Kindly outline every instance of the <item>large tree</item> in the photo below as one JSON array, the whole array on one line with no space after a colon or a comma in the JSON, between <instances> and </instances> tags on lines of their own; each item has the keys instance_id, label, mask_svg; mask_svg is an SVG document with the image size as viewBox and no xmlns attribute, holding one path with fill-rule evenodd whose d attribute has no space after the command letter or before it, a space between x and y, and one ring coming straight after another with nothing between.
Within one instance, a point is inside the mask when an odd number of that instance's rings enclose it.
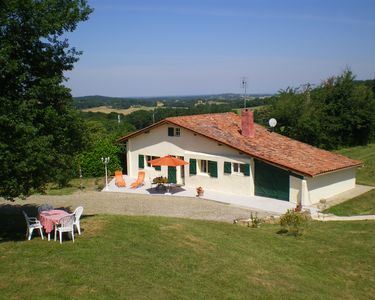
<instances>
[{"instance_id":1,"label":"large tree","mask_svg":"<svg viewBox=\"0 0 375 300\"><path fill-rule=\"evenodd\" d=\"M42 189L47 182L52 181L63 182L69 175L73 166L74 156L81 151L84 145L84 130L79 117L73 108L70 90L63 85L65 80L64 72L72 70L80 52L69 46L66 33L74 30L79 22L87 19L92 10L85 0L0 0L0 189L0 196L10 199L19 196L28 196L32 191Z\"/></svg>"},{"instance_id":2,"label":"large tree","mask_svg":"<svg viewBox=\"0 0 375 300\"><path fill-rule=\"evenodd\" d=\"M268 118L275 117L278 121L277 131L288 136L325 149L333 149L348 146L363 145L373 141L375 134L375 96L370 87L361 82L356 82L355 77L350 70L345 70L342 74L328 79L312 90L309 85L303 89L288 89L279 93L274 99L272 105L267 109Z\"/></svg>"}]
</instances>

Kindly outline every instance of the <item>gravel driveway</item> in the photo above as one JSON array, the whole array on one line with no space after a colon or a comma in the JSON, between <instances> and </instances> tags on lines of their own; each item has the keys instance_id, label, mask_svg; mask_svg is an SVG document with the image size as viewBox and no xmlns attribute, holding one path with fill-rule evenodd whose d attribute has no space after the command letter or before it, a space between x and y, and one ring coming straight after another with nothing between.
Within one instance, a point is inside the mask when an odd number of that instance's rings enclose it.
<instances>
[{"instance_id":1,"label":"gravel driveway","mask_svg":"<svg viewBox=\"0 0 375 300\"><path fill-rule=\"evenodd\" d=\"M249 218L251 209L239 207L223 203L198 198L146 195L106 192L77 192L72 195L56 196L34 195L25 200L17 200L14 202L5 201L4 199L0 199L0 212L5 213L17 209L22 209L35 210L40 204L47 203L52 205L56 208L66 208L72 211L78 206L84 206L84 214L88 215L95 214L107 214L140 215L163 216L230 222L238 218ZM257 216L264 217L270 214L259 211Z\"/></svg>"}]
</instances>

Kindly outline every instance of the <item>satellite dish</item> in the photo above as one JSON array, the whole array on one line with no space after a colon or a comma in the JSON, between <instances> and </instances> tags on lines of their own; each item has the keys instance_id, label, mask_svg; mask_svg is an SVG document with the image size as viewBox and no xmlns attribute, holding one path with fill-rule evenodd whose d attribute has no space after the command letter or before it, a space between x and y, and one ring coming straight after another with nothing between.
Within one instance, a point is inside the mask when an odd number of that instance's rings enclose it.
<instances>
[{"instance_id":1,"label":"satellite dish","mask_svg":"<svg viewBox=\"0 0 375 300\"><path fill-rule=\"evenodd\" d=\"M269 125L272 129L273 128L277 125L277 120L275 118L271 118L269 121Z\"/></svg>"}]
</instances>

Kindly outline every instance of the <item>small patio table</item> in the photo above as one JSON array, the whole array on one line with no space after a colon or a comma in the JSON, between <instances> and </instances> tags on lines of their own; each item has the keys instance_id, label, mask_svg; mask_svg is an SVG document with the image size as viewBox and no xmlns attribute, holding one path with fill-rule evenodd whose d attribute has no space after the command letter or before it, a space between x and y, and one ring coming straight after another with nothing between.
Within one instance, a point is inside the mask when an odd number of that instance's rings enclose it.
<instances>
[{"instance_id":1,"label":"small patio table","mask_svg":"<svg viewBox=\"0 0 375 300\"><path fill-rule=\"evenodd\" d=\"M70 215L69 213L63 210L50 210L48 211L42 211L38 216L38 218L48 236L48 241L50 241L50 234L56 224L58 224L59 220L63 217Z\"/></svg>"}]
</instances>

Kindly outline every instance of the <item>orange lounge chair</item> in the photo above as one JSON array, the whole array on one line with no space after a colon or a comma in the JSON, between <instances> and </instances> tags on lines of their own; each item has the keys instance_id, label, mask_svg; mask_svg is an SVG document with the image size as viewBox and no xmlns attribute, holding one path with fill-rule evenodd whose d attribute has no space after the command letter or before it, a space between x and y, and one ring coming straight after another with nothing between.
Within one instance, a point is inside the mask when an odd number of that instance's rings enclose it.
<instances>
[{"instance_id":1,"label":"orange lounge chair","mask_svg":"<svg viewBox=\"0 0 375 300\"><path fill-rule=\"evenodd\" d=\"M125 179L124 181L122 171L115 171L115 182L116 186L120 187L124 187L126 186Z\"/></svg>"},{"instance_id":2,"label":"orange lounge chair","mask_svg":"<svg viewBox=\"0 0 375 300\"><path fill-rule=\"evenodd\" d=\"M136 181L131 184L131 188L137 188L141 186L142 185L143 185L144 180L145 176L145 172L143 171L139 171L138 173L138 177Z\"/></svg>"}]
</instances>

